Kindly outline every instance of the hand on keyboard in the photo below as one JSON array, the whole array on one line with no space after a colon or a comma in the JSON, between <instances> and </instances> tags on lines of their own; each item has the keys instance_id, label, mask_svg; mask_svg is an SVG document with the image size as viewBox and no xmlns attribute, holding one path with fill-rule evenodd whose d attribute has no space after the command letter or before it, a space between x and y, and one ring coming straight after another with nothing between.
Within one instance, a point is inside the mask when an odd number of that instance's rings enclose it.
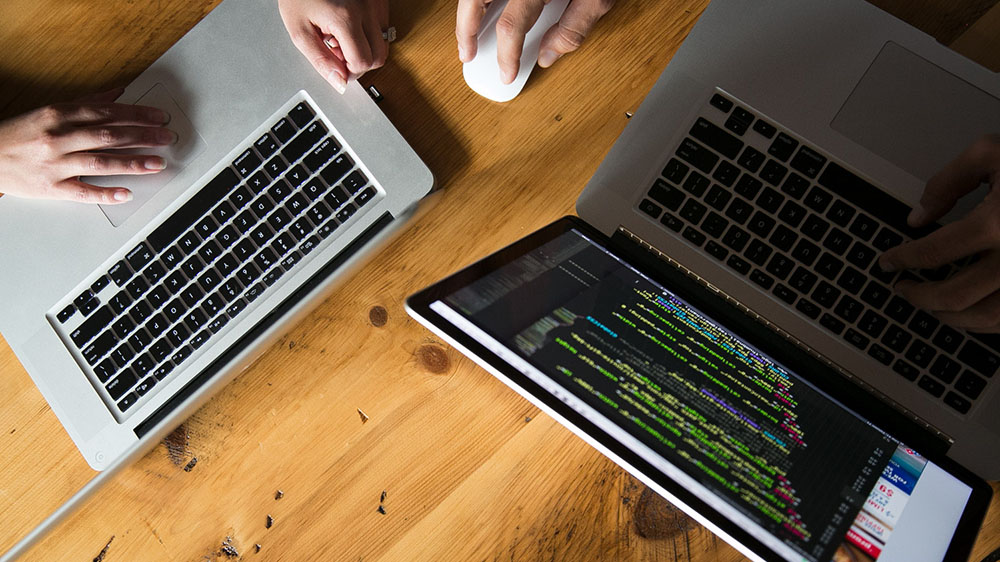
<instances>
[{"instance_id":1,"label":"hand on keyboard","mask_svg":"<svg viewBox=\"0 0 1000 562\"><path fill-rule=\"evenodd\" d=\"M910 225L920 226L938 219L950 210L958 199L974 190L983 182L991 183L991 191L977 207L965 217L926 236L889 250L880 259L880 265L887 270L916 269L930 270L974 256L979 258L959 269L956 274L945 280L918 283L911 280L900 282L896 288L914 306L933 312L943 322L952 326L982 332L1000 332L1000 184L1000 135L988 135L973 144L929 181L920 202L922 208L916 208L909 218Z\"/></svg>"},{"instance_id":2,"label":"hand on keyboard","mask_svg":"<svg viewBox=\"0 0 1000 562\"><path fill-rule=\"evenodd\" d=\"M385 62L388 50L388 42L383 34L388 28L388 0L279 0L278 4L282 19L294 44L313 66L338 92L343 93L348 79L357 77L370 70L381 67Z\"/></svg>"},{"instance_id":3,"label":"hand on keyboard","mask_svg":"<svg viewBox=\"0 0 1000 562\"><path fill-rule=\"evenodd\" d=\"M156 173L164 168L164 160L157 156L103 152L107 149L166 146L175 140L175 134L163 126L170 118L163 111L153 108L111 103L121 92L120 88L72 103L50 105L0 123L0 193L20 197L69 200L86 203L114 204L131 200L132 194L128 189L99 187L80 181L79 176L91 176Z\"/></svg>"}]
</instances>

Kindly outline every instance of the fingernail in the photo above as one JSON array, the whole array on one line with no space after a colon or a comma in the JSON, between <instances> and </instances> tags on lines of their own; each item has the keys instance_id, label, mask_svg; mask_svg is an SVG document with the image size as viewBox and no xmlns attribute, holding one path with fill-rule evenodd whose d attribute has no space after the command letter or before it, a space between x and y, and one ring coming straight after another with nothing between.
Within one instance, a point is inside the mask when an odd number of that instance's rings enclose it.
<instances>
[{"instance_id":1,"label":"fingernail","mask_svg":"<svg viewBox=\"0 0 1000 562\"><path fill-rule=\"evenodd\" d=\"M160 129L157 134L157 139L160 143L167 144L175 144L179 138L175 132L168 129Z\"/></svg>"},{"instance_id":2,"label":"fingernail","mask_svg":"<svg viewBox=\"0 0 1000 562\"><path fill-rule=\"evenodd\" d=\"M929 213L921 206L916 206L908 216L907 221L910 226L919 226L927 222L930 217Z\"/></svg>"},{"instance_id":3,"label":"fingernail","mask_svg":"<svg viewBox=\"0 0 1000 562\"><path fill-rule=\"evenodd\" d=\"M502 68L501 73L501 79L502 83L506 84L510 84L514 81L516 77L516 73L510 71Z\"/></svg>"},{"instance_id":4,"label":"fingernail","mask_svg":"<svg viewBox=\"0 0 1000 562\"><path fill-rule=\"evenodd\" d=\"M166 161L162 158L158 157L154 157L152 158L148 158L144 163L144 167L148 170L161 170L165 169L166 165Z\"/></svg>"},{"instance_id":5,"label":"fingernail","mask_svg":"<svg viewBox=\"0 0 1000 562\"><path fill-rule=\"evenodd\" d=\"M879 268L888 273L897 271L896 266L890 262L880 258L878 261Z\"/></svg>"},{"instance_id":6,"label":"fingernail","mask_svg":"<svg viewBox=\"0 0 1000 562\"><path fill-rule=\"evenodd\" d=\"M172 118L171 113L164 111L161 110L163 122L164 125L169 124Z\"/></svg>"},{"instance_id":7,"label":"fingernail","mask_svg":"<svg viewBox=\"0 0 1000 562\"><path fill-rule=\"evenodd\" d=\"M122 189L114 191L113 197L116 201L123 202L130 201L132 198L132 193L127 190Z\"/></svg>"},{"instance_id":8,"label":"fingernail","mask_svg":"<svg viewBox=\"0 0 1000 562\"><path fill-rule=\"evenodd\" d=\"M462 44L458 44L459 57L461 62L466 63L470 62L471 58L469 55L469 52L466 46Z\"/></svg>"},{"instance_id":9,"label":"fingernail","mask_svg":"<svg viewBox=\"0 0 1000 562\"><path fill-rule=\"evenodd\" d=\"M545 68L549 67L561 57L561 54L557 52L550 49L544 49L540 51L537 62L540 67Z\"/></svg>"},{"instance_id":10,"label":"fingernail","mask_svg":"<svg viewBox=\"0 0 1000 562\"><path fill-rule=\"evenodd\" d=\"M335 68L329 72L326 78L329 83L342 95L346 90L346 80L339 70Z\"/></svg>"}]
</instances>

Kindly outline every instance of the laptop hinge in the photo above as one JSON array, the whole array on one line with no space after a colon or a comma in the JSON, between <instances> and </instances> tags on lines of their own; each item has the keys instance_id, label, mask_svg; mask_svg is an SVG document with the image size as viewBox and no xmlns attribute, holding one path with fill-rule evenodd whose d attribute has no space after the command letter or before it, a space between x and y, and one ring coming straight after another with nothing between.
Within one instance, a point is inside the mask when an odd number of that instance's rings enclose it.
<instances>
[{"instance_id":1,"label":"laptop hinge","mask_svg":"<svg viewBox=\"0 0 1000 562\"><path fill-rule=\"evenodd\" d=\"M616 233L653 255L722 298L745 314L816 359L820 361L867 392L872 394L914 423L930 432L934 437L950 446L955 442L953 438L886 395L852 374L832 360L812 348L779 326L714 285L623 226L619 226Z\"/></svg>"}]
</instances>

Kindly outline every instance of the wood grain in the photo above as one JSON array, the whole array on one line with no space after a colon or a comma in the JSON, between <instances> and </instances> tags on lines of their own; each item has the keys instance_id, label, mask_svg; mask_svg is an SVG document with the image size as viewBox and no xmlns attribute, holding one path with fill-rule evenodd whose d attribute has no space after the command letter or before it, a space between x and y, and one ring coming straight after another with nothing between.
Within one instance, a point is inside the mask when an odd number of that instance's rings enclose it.
<instances>
[{"instance_id":1,"label":"wood grain","mask_svg":"<svg viewBox=\"0 0 1000 562\"><path fill-rule=\"evenodd\" d=\"M392 20L400 33L385 67L363 77L384 92L383 110L434 171L439 188L425 211L404 233L293 328L258 361L137 464L125 470L26 556L31 560L90 560L104 551L105 560L659 560L729 561L742 557L485 372L428 333L405 314L402 300L415 290L573 210L575 198L706 5L706 0L621 2L595 28L584 48L536 75L517 102L499 106L473 95L462 82L453 36L454 1L410 0L391 3ZM218 0L3 0L0 9L0 116L10 116L37 105L128 82L209 11ZM6 549L93 476L5 343L0 346L0 377L5 391L0 399L0 503L5 517L0 530L0 549ZM976 548L977 561L1000 544L1000 511L996 501ZM954 11L955 2L925 0L906 14L933 22ZM965 26L975 26L989 1L960 12ZM950 22L939 31L947 38L964 28ZM975 50L975 37L961 36L965 48Z\"/></svg>"}]
</instances>

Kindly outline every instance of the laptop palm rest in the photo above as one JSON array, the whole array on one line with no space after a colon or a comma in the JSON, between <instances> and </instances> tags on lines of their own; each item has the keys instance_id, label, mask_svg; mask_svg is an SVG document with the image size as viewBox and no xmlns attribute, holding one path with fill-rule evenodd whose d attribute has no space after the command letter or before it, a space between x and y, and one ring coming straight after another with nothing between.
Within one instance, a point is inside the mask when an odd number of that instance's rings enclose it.
<instances>
[{"instance_id":1,"label":"laptop palm rest","mask_svg":"<svg viewBox=\"0 0 1000 562\"><path fill-rule=\"evenodd\" d=\"M832 128L925 182L976 139L978 135L1000 130L1000 100L894 42L887 42L832 122ZM942 99L951 100L946 104L941 104Z\"/></svg>"},{"instance_id":2,"label":"laptop palm rest","mask_svg":"<svg viewBox=\"0 0 1000 562\"><path fill-rule=\"evenodd\" d=\"M187 116L162 84L157 84L134 103L159 108L169 113L171 119L167 126L178 135L177 141L170 146L152 149L148 148L115 151L119 153L152 154L162 156L166 161L166 168L159 173L136 176L112 176L97 178L84 178L84 180L95 185L128 187L133 193L133 199L127 203L116 205L100 205L101 209L113 226L119 226L167 184L189 163L202 153L206 147L206 143L194 128Z\"/></svg>"}]
</instances>

